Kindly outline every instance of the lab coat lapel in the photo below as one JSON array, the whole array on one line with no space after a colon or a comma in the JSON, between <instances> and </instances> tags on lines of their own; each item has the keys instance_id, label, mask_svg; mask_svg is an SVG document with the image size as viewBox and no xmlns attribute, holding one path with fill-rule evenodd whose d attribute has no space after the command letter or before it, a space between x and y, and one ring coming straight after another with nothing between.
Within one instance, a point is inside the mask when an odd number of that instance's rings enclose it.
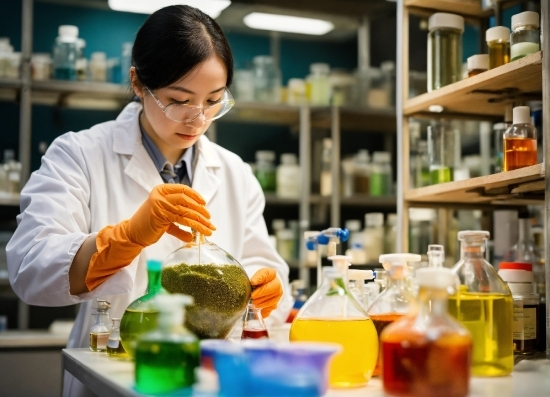
<instances>
[{"instance_id":1,"label":"lab coat lapel","mask_svg":"<svg viewBox=\"0 0 550 397\"><path fill-rule=\"evenodd\" d=\"M220 179L216 174L217 169L221 166L221 162L217 153L213 145L204 134L195 144L196 152L192 186L204 199L208 204L212 198L213 198L221 183Z\"/></svg>"}]
</instances>

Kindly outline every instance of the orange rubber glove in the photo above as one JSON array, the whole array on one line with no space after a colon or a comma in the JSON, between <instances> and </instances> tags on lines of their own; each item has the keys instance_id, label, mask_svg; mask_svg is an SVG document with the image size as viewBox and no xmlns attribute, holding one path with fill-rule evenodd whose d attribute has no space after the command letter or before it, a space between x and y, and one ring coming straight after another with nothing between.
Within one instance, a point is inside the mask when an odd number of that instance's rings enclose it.
<instances>
[{"instance_id":1,"label":"orange rubber glove","mask_svg":"<svg viewBox=\"0 0 550 397\"><path fill-rule=\"evenodd\" d=\"M263 318L268 317L272 311L276 309L279 301L283 293L283 289L280 280L277 278L275 270L270 268L261 268L252 277L250 281L252 286L254 289L251 296L254 305L258 308L262 309L261 313Z\"/></svg>"},{"instance_id":2,"label":"orange rubber glove","mask_svg":"<svg viewBox=\"0 0 550 397\"><path fill-rule=\"evenodd\" d=\"M90 261L85 282L90 292L122 268L130 264L143 248L157 242L165 232L187 242L191 241L192 235L176 226L175 223L190 227L205 235L210 236L215 228L209 220L210 215L205 206L205 201L196 191L189 187L181 184L163 184L155 187L151 192L148 198L131 218L123 221L116 225L103 228L97 235L96 242L98 252L93 255Z\"/></svg>"}]
</instances>

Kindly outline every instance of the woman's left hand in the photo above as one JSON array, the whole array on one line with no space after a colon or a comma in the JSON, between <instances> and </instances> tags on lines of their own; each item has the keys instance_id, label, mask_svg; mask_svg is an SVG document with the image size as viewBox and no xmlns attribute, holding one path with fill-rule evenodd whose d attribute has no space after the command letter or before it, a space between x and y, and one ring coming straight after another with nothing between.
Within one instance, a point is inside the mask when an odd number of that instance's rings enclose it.
<instances>
[{"instance_id":1,"label":"woman's left hand","mask_svg":"<svg viewBox=\"0 0 550 397\"><path fill-rule=\"evenodd\" d=\"M276 274L276 270L269 268L262 268L255 273L250 280L251 284L254 289L251 296L254 305L258 308L262 309L261 313L263 318L268 317L272 311L276 309L279 301L283 293L282 285Z\"/></svg>"}]
</instances>

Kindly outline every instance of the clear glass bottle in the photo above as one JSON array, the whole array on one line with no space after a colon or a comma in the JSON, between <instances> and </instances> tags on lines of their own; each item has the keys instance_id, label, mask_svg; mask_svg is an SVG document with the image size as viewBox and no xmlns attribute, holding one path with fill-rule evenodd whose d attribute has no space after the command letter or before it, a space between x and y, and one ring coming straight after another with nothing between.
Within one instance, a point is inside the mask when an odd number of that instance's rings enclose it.
<instances>
[{"instance_id":1,"label":"clear glass bottle","mask_svg":"<svg viewBox=\"0 0 550 397\"><path fill-rule=\"evenodd\" d=\"M494 151L493 156L494 162L494 166L493 170L495 174L502 171L503 155L503 140L504 132L511 126L511 122L510 124L504 122L502 123L498 123L493 125L494 139Z\"/></svg>"},{"instance_id":2,"label":"clear glass bottle","mask_svg":"<svg viewBox=\"0 0 550 397\"><path fill-rule=\"evenodd\" d=\"M233 256L205 238L199 233L193 230L193 240L171 254L164 260L161 275L161 286L170 294L176 293L188 295L194 298L194 304L187 307L184 326L201 339L222 339L227 337L235 325L241 320L249 301L251 294L251 285L247 274L241 265Z\"/></svg>"},{"instance_id":3,"label":"clear glass bottle","mask_svg":"<svg viewBox=\"0 0 550 397\"><path fill-rule=\"evenodd\" d=\"M309 99L311 104L314 105L325 106L330 105L330 101L331 97L329 76L330 72L330 66L325 63L314 63L310 65L310 74L307 78L307 83L309 87Z\"/></svg>"},{"instance_id":4,"label":"clear glass bottle","mask_svg":"<svg viewBox=\"0 0 550 397\"><path fill-rule=\"evenodd\" d=\"M528 106L519 106L513 108L513 125L504 132L503 139L503 171L509 171L538 164L537 145L537 129L531 124L530 109Z\"/></svg>"},{"instance_id":5,"label":"clear glass bottle","mask_svg":"<svg viewBox=\"0 0 550 397\"><path fill-rule=\"evenodd\" d=\"M498 275L495 269L485 260L485 248L490 233L486 231L460 231L457 238L461 243L461 258L452 269L453 273L457 275L460 281L460 287L456 294L449 298L449 312L471 332L474 343L472 359L472 376L505 376L512 372L514 363L512 335L513 323L513 300L509 287Z\"/></svg>"},{"instance_id":6,"label":"clear glass bottle","mask_svg":"<svg viewBox=\"0 0 550 397\"><path fill-rule=\"evenodd\" d=\"M387 395L409 397L466 397L469 393L469 388L472 342L472 338L469 331L448 314L448 289L455 286L455 278L451 270L446 268L425 268L417 271L417 279L419 291L416 305L412 305L406 315L384 329L380 337L382 362L383 386Z\"/></svg>"},{"instance_id":7,"label":"clear glass bottle","mask_svg":"<svg viewBox=\"0 0 550 397\"><path fill-rule=\"evenodd\" d=\"M261 309L257 308L251 301L247 307L246 311L243 317L243 324L241 336L241 340L248 339L269 339L269 334L261 313Z\"/></svg>"},{"instance_id":8,"label":"clear glass bottle","mask_svg":"<svg viewBox=\"0 0 550 397\"><path fill-rule=\"evenodd\" d=\"M193 299L189 296L178 294L171 295L165 294L159 294L154 298L154 302L160 314L157 328L141 336L137 343L135 365L135 384L138 391L145 394L167 393L175 390L192 386L195 381L195 369L200 363L200 350L198 338L184 327L185 311L184 307L193 304Z\"/></svg>"},{"instance_id":9,"label":"clear glass bottle","mask_svg":"<svg viewBox=\"0 0 550 397\"><path fill-rule=\"evenodd\" d=\"M381 255L379 259L387 273L388 277L388 283L384 291L378 295L370 305L367 311L376 329L378 336L380 336L382 331L389 325L400 318L408 312L410 304L414 302L415 298L408 289L406 283L406 279L408 272L408 263L413 262L420 262L422 256L414 254L405 254L389 254ZM373 375L376 376L380 374L380 354Z\"/></svg>"},{"instance_id":10,"label":"clear glass bottle","mask_svg":"<svg viewBox=\"0 0 550 397\"><path fill-rule=\"evenodd\" d=\"M122 84L127 86L130 82L129 79L130 67L131 69L132 56L133 42L125 42L122 44L121 61L121 68Z\"/></svg>"},{"instance_id":11,"label":"clear glass bottle","mask_svg":"<svg viewBox=\"0 0 550 397\"><path fill-rule=\"evenodd\" d=\"M162 290L161 281L161 269L162 265L161 261L150 259L147 262L148 284L147 292L142 296L132 302L126 309L121 319L120 332L122 344L125 350L131 357L135 357L135 349L138 338L143 334L156 328L158 320L158 311L151 300Z\"/></svg>"},{"instance_id":12,"label":"clear glass bottle","mask_svg":"<svg viewBox=\"0 0 550 397\"><path fill-rule=\"evenodd\" d=\"M468 77L472 77L488 70L489 68L489 54L475 54L477 55L470 56L467 60Z\"/></svg>"},{"instance_id":13,"label":"clear glass bottle","mask_svg":"<svg viewBox=\"0 0 550 397\"><path fill-rule=\"evenodd\" d=\"M384 247L384 213L376 212L374 213L369 213L365 214L365 228L363 232L364 244L363 244L366 255L366 259L367 263L377 263L379 258L383 253Z\"/></svg>"},{"instance_id":14,"label":"clear glass bottle","mask_svg":"<svg viewBox=\"0 0 550 397\"><path fill-rule=\"evenodd\" d=\"M105 52L99 52L92 52L89 65L90 75L90 80L97 82L107 82L107 57Z\"/></svg>"},{"instance_id":15,"label":"clear glass bottle","mask_svg":"<svg viewBox=\"0 0 550 397\"><path fill-rule=\"evenodd\" d=\"M256 157L256 162L255 175L259 182L264 192L276 192L276 169L274 164L275 158L275 152L271 151L263 151L257 151L255 155Z\"/></svg>"},{"instance_id":16,"label":"clear glass bottle","mask_svg":"<svg viewBox=\"0 0 550 397\"><path fill-rule=\"evenodd\" d=\"M459 160L456 156L455 144L459 143L459 136L458 131L453 128L449 120L441 119L434 120L428 128L428 153L430 161L430 184L435 184L453 181L453 172Z\"/></svg>"},{"instance_id":17,"label":"clear glass bottle","mask_svg":"<svg viewBox=\"0 0 550 397\"><path fill-rule=\"evenodd\" d=\"M278 197L285 198L299 198L301 193L300 168L298 164L298 160L296 155L292 153L281 154L281 163L276 169L276 193Z\"/></svg>"},{"instance_id":18,"label":"clear glass bottle","mask_svg":"<svg viewBox=\"0 0 550 397\"><path fill-rule=\"evenodd\" d=\"M78 48L77 44L78 32L78 27L71 25L60 25L58 31L58 36L55 41L53 48L53 60L54 78L61 80L76 80L76 63L78 56Z\"/></svg>"},{"instance_id":19,"label":"clear glass bottle","mask_svg":"<svg viewBox=\"0 0 550 397\"><path fill-rule=\"evenodd\" d=\"M358 151L354 158L354 175L353 192L356 194L366 194L370 193L370 158L369 154L367 150L362 149Z\"/></svg>"},{"instance_id":20,"label":"clear glass bottle","mask_svg":"<svg viewBox=\"0 0 550 397\"><path fill-rule=\"evenodd\" d=\"M388 214L386 220L384 242L384 252L389 253L396 252L397 240L397 214Z\"/></svg>"},{"instance_id":21,"label":"clear glass bottle","mask_svg":"<svg viewBox=\"0 0 550 397\"><path fill-rule=\"evenodd\" d=\"M76 79L79 81L86 81L88 78L88 62L85 55L86 41L81 38L77 38L77 57L75 65L76 71Z\"/></svg>"},{"instance_id":22,"label":"clear glass bottle","mask_svg":"<svg viewBox=\"0 0 550 397\"><path fill-rule=\"evenodd\" d=\"M510 62L510 29L504 26L496 26L486 30L486 40L488 48L489 62L489 69L492 69Z\"/></svg>"},{"instance_id":23,"label":"clear glass bottle","mask_svg":"<svg viewBox=\"0 0 550 397\"><path fill-rule=\"evenodd\" d=\"M333 387L344 388L359 387L365 385L370 379L375 366L378 353L378 339L375 328L371 320L355 299L347 287L344 277L339 269L334 267L323 267L323 283L304 305L297 315L291 326L290 333L290 341L334 342L342 345L343 351L332 359L329 372L329 384Z\"/></svg>"},{"instance_id":24,"label":"clear glass bottle","mask_svg":"<svg viewBox=\"0 0 550 397\"><path fill-rule=\"evenodd\" d=\"M108 356L126 357L128 356L121 342L120 329L120 324L121 318L112 318L111 320L112 322L111 331L109 335L106 349Z\"/></svg>"},{"instance_id":25,"label":"clear glass bottle","mask_svg":"<svg viewBox=\"0 0 550 397\"><path fill-rule=\"evenodd\" d=\"M102 299L97 299L97 304L96 313L92 314L96 316L95 324L90 328L90 341L89 346L92 351L97 352L102 352L106 351L109 336L111 329L110 320L108 311L110 310L110 303Z\"/></svg>"},{"instance_id":26,"label":"clear glass bottle","mask_svg":"<svg viewBox=\"0 0 550 397\"><path fill-rule=\"evenodd\" d=\"M534 53L540 50L539 13L530 11L526 11L512 16L512 31L510 37L510 49L511 61L513 61Z\"/></svg>"},{"instance_id":27,"label":"clear glass bottle","mask_svg":"<svg viewBox=\"0 0 550 397\"><path fill-rule=\"evenodd\" d=\"M267 103L279 103L281 100L281 73L279 67L274 62L273 56L257 56L253 58L254 70L254 96L256 101Z\"/></svg>"},{"instance_id":28,"label":"clear glass bottle","mask_svg":"<svg viewBox=\"0 0 550 397\"><path fill-rule=\"evenodd\" d=\"M427 253L428 261L428 267L432 267L435 268L444 266L445 256L444 246L436 244L429 244Z\"/></svg>"},{"instance_id":29,"label":"clear glass bottle","mask_svg":"<svg viewBox=\"0 0 550 397\"><path fill-rule=\"evenodd\" d=\"M417 152L415 157L414 172L415 170L414 178L414 182L413 186L416 188L430 185L430 158L428 152L428 142L425 140L419 140L417 146Z\"/></svg>"},{"instance_id":30,"label":"clear glass bottle","mask_svg":"<svg viewBox=\"0 0 550 397\"><path fill-rule=\"evenodd\" d=\"M435 90L447 85L461 80L462 72L462 35L464 31L464 21L463 17L453 14L445 13L435 13L429 18L428 51L428 92Z\"/></svg>"},{"instance_id":31,"label":"clear glass bottle","mask_svg":"<svg viewBox=\"0 0 550 397\"><path fill-rule=\"evenodd\" d=\"M354 296L357 301L366 312L371 302L370 297L369 290L366 286L366 280L374 280L374 272L371 270L365 270L351 269L347 272L349 283L349 290Z\"/></svg>"},{"instance_id":32,"label":"clear glass bottle","mask_svg":"<svg viewBox=\"0 0 550 397\"><path fill-rule=\"evenodd\" d=\"M332 138L324 138L322 142L323 145L321 163L320 188L320 194L323 196L330 196L332 193Z\"/></svg>"},{"instance_id":33,"label":"clear glass bottle","mask_svg":"<svg viewBox=\"0 0 550 397\"><path fill-rule=\"evenodd\" d=\"M377 196L384 196L391 195L393 190L393 182L391 160L391 156L389 152L373 152L373 160L370 169L370 195L374 197Z\"/></svg>"}]
</instances>

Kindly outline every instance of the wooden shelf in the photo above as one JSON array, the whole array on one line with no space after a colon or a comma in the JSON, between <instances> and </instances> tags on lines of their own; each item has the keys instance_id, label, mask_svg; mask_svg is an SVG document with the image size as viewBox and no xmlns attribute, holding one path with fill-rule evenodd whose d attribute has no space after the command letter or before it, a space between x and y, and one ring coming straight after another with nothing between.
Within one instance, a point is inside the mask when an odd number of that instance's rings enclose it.
<instances>
[{"instance_id":1,"label":"wooden shelf","mask_svg":"<svg viewBox=\"0 0 550 397\"><path fill-rule=\"evenodd\" d=\"M483 116L490 118L503 118L505 106L511 99L520 98L527 100L541 98L542 76L542 55L540 51L536 53L464 80L449 85L406 101L404 107L404 116L422 115L432 117L446 116L451 117L467 117L471 115ZM429 108L434 105L442 106L444 110L440 113L429 112Z\"/></svg>"},{"instance_id":2,"label":"wooden shelf","mask_svg":"<svg viewBox=\"0 0 550 397\"><path fill-rule=\"evenodd\" d=\"M20 195L18 194L11 194L3 192L0 192L0 206L14 206L19 207L20 203Z\"/></svg>"},{"instance_id":3,"label":"wooden shelf","mask_svg":"<svg viewBox=\"0 0 550 397\"><path fill-rule=\"evenodd\" d=\"M404 198L413 207L415 203L424 204L444 204L470 205L485 205L518 206L544 204L545 177L544 172L544 163L532 166L512 171L474 178L462 181L451 182L405 191Z\"/></svg>"},{"instance_id":4,"label":"wooden shelf","mask_svg":"<svg viewBox=\"0 0 550 397\"><path fill-rule=\"evenodd\" d=\"M340 202L342 206L348 206L392 209L396 207L396 197L394 196L375 197L366 194L362 195L356 195L349 197L341 197ZM275 193L265 193L266 205L299 205L300 201L299 199L280 198ZM322 196L318 194L314 194L310 196L310 204L321 204L330 205L331 201L331 196Z\"/></svg>"},{"instance_id":5,"label":"wooden shelf","mask_svg":"<svg viewBox=\"0 0 550 397\"><path fill-rule=\"evenodd\" d=\"M435 12L447 12L459 14L467 16L478 17L484 17L492 14L492 10L483 11L481 5L481 0L405 0L404 4L407 7L414 7L429 10Z\"/></svg>"}]
</instances>

